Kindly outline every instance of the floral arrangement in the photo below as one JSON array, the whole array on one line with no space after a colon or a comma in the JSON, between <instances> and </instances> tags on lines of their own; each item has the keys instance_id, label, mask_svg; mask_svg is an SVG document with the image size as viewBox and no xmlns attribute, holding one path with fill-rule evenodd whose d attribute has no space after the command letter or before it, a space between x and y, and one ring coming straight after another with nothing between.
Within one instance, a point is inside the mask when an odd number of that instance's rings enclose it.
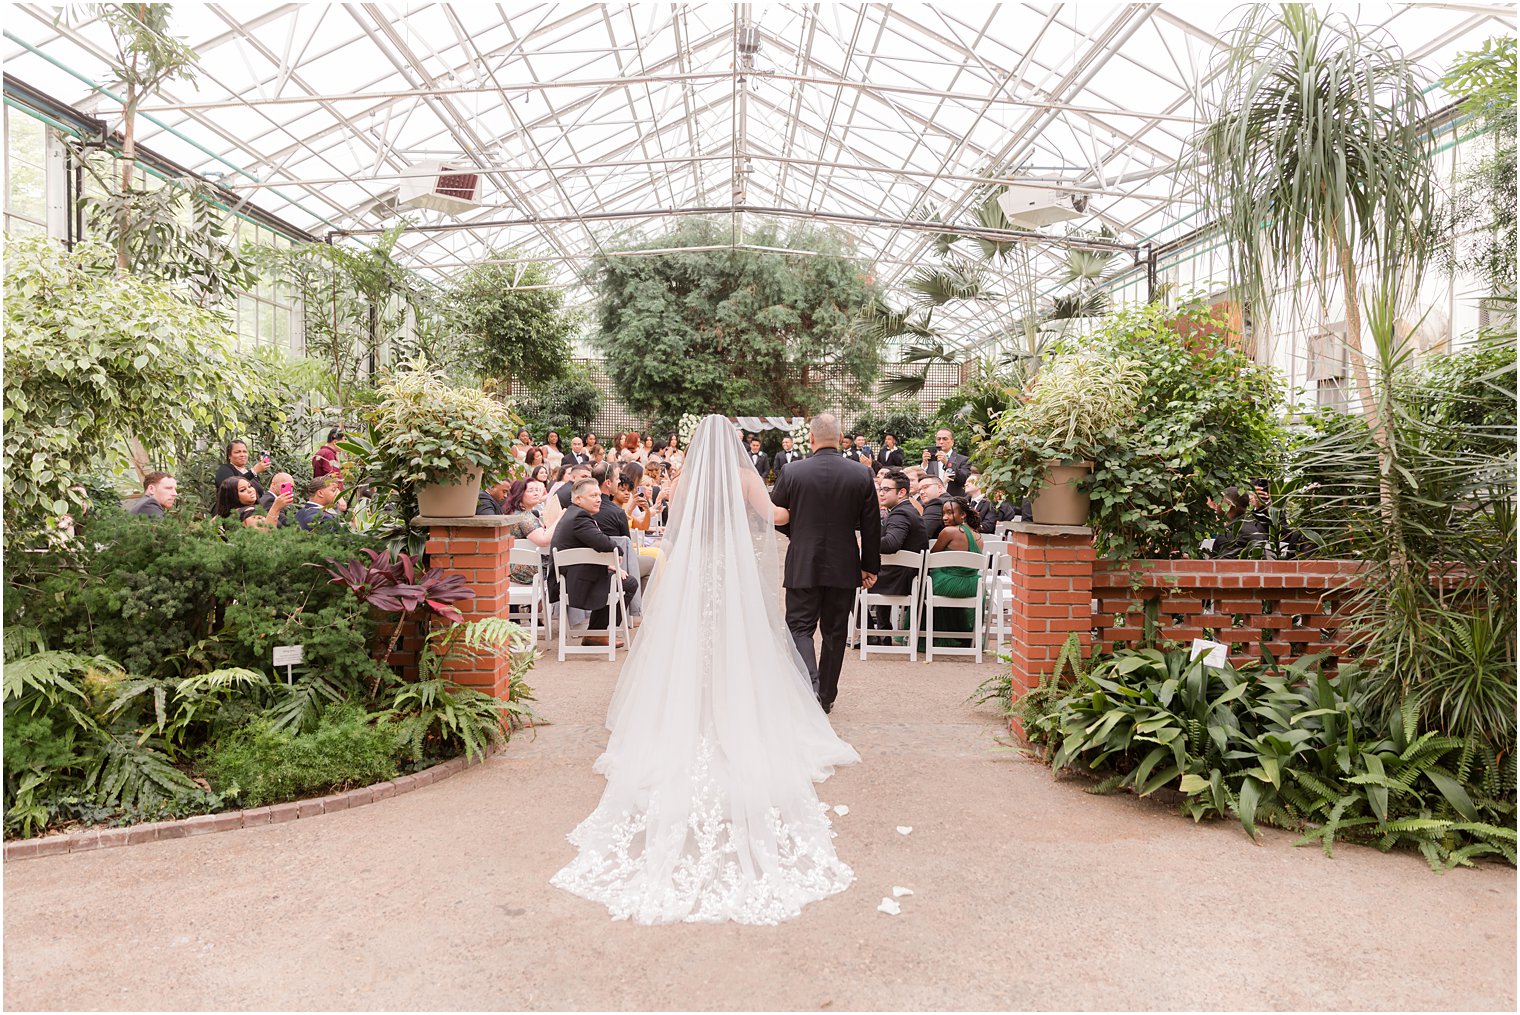
<instances>
[{"instance_id":1,"label":"floral arrangement","mask_svg":"<svg viewBox=\"0 0 1520 1015\"><path fill-rule=\"evenodd\" d=\"M701 421L701 417L692 413L686 413L681 416L677 429L677 435L681 449L688 449L696 430Z\"/></svg>"},{"instance_id":2,"label":"floral arrangement","mask_svg":"<svg viewBox=\"0 0 1520 1015\"><path fill-rule=\"evenodd\" d=\"M810 426L805 416L800 423L790 432L795 447L800 450L805 451L810 447Z\"/></svg>"}]
</instances>

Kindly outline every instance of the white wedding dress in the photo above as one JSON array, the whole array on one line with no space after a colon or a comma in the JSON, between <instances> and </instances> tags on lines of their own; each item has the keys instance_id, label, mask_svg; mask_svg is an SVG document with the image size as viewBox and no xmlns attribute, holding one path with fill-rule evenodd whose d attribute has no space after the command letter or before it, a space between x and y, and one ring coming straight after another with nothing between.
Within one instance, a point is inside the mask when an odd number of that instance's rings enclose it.
<instances>
[{"instance_id":1,"label":"white wedding dress","mask_svg":"<svg viewBox=\"0 0 1520 1015\"><path fill-rule=\"evenodd\" d=\"M608 714L609 744L594 766L608 781L597 809L568 836L579 855L552 878L553 885L607 906L614 918L650 924L684 921L772 924L798 915L803 905L846 889L854 874L836 855L830 823L812 785L860 757L829 725L782 619L776 541L767 493L728 420L715 414L704 418L692 439L645 604L643 623L621 671Z\"/></svg>"}]
</instances>

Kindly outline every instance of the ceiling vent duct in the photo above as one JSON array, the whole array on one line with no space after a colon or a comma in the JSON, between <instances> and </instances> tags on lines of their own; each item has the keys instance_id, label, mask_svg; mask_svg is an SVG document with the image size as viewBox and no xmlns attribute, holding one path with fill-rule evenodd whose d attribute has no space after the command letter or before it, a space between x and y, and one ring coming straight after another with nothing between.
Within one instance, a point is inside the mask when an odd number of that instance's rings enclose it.
<instances>
[{"instance_id":1,"label":"ceiling vent duct","mask_svg":"<svg viewBox=\"0 0 1520 1015\"><path fill-rule=\"evenodd\" d=\"M409 172L417 174L402 180L399 186L398 202L411 207L438 211L457 216L480 206L479 198L481 183L481 175L469 168L444 162L426 162L411 166Z\"/></svg>"},{"instance_id":2,"label":"ceiling vent duct","mask_svg":"<svg viewBox=\"0 0 1520 1015\"><path fill-rule=\"evenodd\" d=\"M1089 198L1087 194L1076 194L1050 189L1009 185L998 198L998 204L1011 225L1017 228L1034 230L1061 222L1080 218L1086 210Z\"/></svg>"}]
</instances>

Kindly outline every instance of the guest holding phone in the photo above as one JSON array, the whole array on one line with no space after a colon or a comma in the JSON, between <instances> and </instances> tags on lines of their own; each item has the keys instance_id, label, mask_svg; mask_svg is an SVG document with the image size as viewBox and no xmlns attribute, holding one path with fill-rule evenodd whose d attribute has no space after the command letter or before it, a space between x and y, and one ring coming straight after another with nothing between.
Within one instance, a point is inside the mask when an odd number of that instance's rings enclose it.
<instances>
[{"instance_id":1,"label":"guest holding phone","mask_svg":"<svg viewBox=\"0 0 1520 1015\"><path fill-rule=\"evenodd\" d=\"M269 489L259 498L258 506L267 513L272 508L279 497L283 496L287 498L287 506L294 501L294 479L289 473L279 472L271 477ZM277 527L287 527L296 523L287 509L282 509L278 514Z\"/></svg>"},{"instance_id":2,"label":"guest holding phone","mask_svg":"<svg viewBox=\"0 0 1520 1015\"><path fill-rule=\"evenodd\" d=\"M267 452L261 452L253 467L249 467L249 450L245 441L233 440L224 448L224 463L219 467L215 477L215 485L219 495L226 480L234 477L243 479L250 483L256 492L255 501L265 493L265 487L257 480L260 474L269 470L271 466L270 457Z\"/></svg>"}]
</instances>

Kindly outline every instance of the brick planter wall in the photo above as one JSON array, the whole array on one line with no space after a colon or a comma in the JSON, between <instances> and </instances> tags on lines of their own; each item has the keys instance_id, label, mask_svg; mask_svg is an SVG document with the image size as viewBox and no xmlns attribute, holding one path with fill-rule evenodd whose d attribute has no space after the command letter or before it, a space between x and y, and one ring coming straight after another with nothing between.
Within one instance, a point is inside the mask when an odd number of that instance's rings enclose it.
<instances>
[{"instance_id":1,"label":"brick planter wall","mask_svg":"<svg viewBox=\"0 0 1520 1015\"><path fill-rule=\"evenodd\" d=\"M509 587L509 553L514 541L506 532L506 518L499 516L481 516L466 518L432 518L424 516L415 519L413 523L430 529L426 549L430 566L463 575L476 594L475 598L458 605L466 621L507 615ZM504 657L488 656L476 657L461 652L444 663L444 674L460 685L477 688L504 700L509 697L509 660Z\"/></svg>"},{"instance_id":2,"label":"brick planter wall","mask_svg":"<svg viewBox=\"0 0 1520 1015\"><path fill-rule=\"evenodd\" d=\"M1012 587L1011 646L1013 695L1015 699L1038 684L1041 677L1051 672L1061 647L1072 633L1077 633L1085 652L1090 648L1092 623L1091 606L1095 552L1090 528L1015 523L1008 537Z\"/></svg>"}]
</instances>

